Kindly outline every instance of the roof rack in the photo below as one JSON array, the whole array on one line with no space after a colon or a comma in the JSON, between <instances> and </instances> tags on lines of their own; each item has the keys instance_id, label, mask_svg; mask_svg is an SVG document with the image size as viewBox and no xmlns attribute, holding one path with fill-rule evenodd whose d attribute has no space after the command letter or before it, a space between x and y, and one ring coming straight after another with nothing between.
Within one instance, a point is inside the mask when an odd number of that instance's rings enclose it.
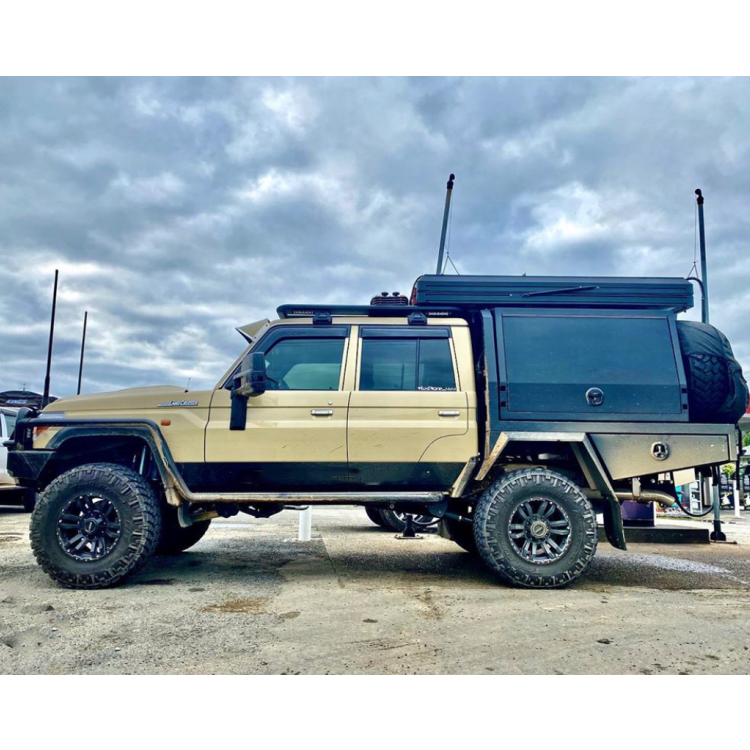
<instances>
[{"instance_id":1,"label":"roof rack","mask_svg":"<svg viewBox=\"0 0 750 750\"><path fill-rule=\"evenodd\" d=\"M466 311L456 306L434 306L426 307L400 304L390 305L381 304L377 305L336 305L314 304L302 305L286 304L277 307L277 315L283 319L298 317L315 317L325 313L331 316L403 317L407 317L414 313L420 313L428 317L462 317Z\"/></svg>"}]
</instances>

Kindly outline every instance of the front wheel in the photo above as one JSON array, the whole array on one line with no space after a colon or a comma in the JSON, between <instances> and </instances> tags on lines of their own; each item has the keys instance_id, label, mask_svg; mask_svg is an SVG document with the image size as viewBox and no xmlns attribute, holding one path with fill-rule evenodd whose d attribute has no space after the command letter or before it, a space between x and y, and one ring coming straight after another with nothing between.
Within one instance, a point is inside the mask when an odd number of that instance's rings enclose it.
<instances>
[{"instance_id":1,"label":"front wheel","mask_svg":"<svg viewBox=\"0 0 750 750\"><path fill-rule=\"evenodd\" d=\"M142 567L154 553L161 535L161 517L158 498L145 479L131 469L116 464L98 463L73 468L55 479L39 497L31 518L30 531L32 550L38 562L48 575L65 587L80 589L96 589L115 585Z\"/></svg>"},{"instance_id":2,"label":"front wheel","mask_svg":"<svg viewBox=\"0 0 750 750\"><path fill-rule=\"evenodd\" d=\"M474 517L474 536L479 554L488 566L506 581L519 586L535 588L551 588L566 585L581 576L589 567L596 551L598 541L596 516L587 498L575 484L561 474L543 469L523 469L506 474L487 489L476 506Z\"/></svg>"}]
</instances>

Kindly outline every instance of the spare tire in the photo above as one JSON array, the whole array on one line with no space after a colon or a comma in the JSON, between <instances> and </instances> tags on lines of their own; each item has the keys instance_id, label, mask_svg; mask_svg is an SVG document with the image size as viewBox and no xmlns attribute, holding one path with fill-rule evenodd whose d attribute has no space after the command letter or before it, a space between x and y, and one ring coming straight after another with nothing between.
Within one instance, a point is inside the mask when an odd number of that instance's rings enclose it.
<instances>
[{"instance_id":1,"label":"spare tire","mask_svg":"<svg viewBox=\"0 0 750 750\"><path fill-rule=\"evenodd\" d=\"M719 330L708 324L690 321L677 321L677 329L687 384L690 421L698 423L723 423L736 424L748 409L748 386L728 340Z\"/></svg>"}]
</instances>

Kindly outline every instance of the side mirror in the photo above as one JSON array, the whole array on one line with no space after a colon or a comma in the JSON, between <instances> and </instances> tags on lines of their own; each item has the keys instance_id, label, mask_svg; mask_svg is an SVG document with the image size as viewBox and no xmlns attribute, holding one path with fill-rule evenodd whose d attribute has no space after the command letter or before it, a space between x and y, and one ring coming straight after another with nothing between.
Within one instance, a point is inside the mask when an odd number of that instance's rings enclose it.
<instances>
[{"instance_id":1,"label":"side mirror","mask_svg":"<svg viewBox=\"0 0 750 750\"><path fill-rule=\"evenodd\" d=\"M245 430L246 426L248 397L252 395L260 395L266 391L266 377L265 356L263 352L251 352L243 358L239 371L234 379L231 397L230 430Z\"/></svg>"}]
</instances>

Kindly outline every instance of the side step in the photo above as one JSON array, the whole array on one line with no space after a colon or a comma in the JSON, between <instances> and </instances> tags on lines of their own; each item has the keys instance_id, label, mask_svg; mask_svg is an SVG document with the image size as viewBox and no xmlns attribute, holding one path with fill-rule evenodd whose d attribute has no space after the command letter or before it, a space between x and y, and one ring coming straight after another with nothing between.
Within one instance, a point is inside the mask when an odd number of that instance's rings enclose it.
<instances>
[{"instance_id":1,"label":"side step","mask_svg":"<svg viewBox=\"0 0 750 750\"><path fill-rule=\"evenodd\" d=\"M364 505L372 503L437 503L443 501L446 496L440 492L384 492L348 492L334 493L312 492L254 493L190 493L184 498L191 503L232 503L245 504L268 503L284 503L298 505L329 504L345 504Z\"/></svg>"}]
</instances>

